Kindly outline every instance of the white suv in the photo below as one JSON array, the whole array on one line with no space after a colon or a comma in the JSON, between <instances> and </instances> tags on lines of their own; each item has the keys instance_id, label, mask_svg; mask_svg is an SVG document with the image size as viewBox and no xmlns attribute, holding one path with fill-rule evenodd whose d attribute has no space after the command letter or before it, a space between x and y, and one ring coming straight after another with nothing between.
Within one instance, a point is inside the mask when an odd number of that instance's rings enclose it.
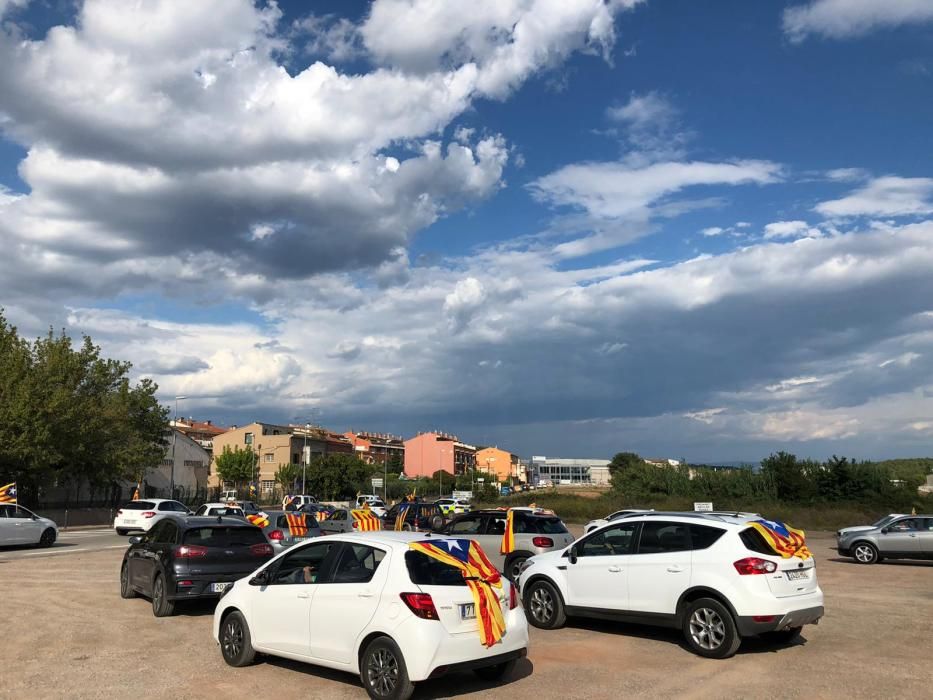
<instances>
[{"instance_id":1,"label":"white suv","mask_svg":"<svg viewBox=\"0 0 933 700\"><path fill-rule=\"evenodd\" d=\"M592 616L680 628L693 652L709 658L728 658L736 652L743 637L767 633L777 641L791 642L805 624L818 622L824 613L823 594L818 585L813 559L783 558L771 550L747 517L677 513L653 513L616 520L590 533L565 549L530 558L520 575L519 585L531 625L545 629L560 627L569 615Z\"/></svg>"},{"instance_id":2,"label":"white suv","mask_svg":"<svg viewBox=\"0 0 933 700\"><path fill-rule=\"evenodd\" d=\"M487 649L480 640L473 598L460 570L408 548L411 541L428 541L453 553L469 547L469 541L407 532L380 531L320 538L292 547L260 568L252 577L239 580L220 600L214 614L213 634L228 665L247 666L259 652L358 674L370 697L398 700L410 697L414 682L460 670L474 670L483 680L497 680L511 672L518 659L526 655L529 629L515 589L503 578L500 600L506 631L499 642Z\"/></svg>"},{"instance_id":3,"label":"white suv","mask_svg":"<svg viewBox=\"0 0 933 700\"><path fill-rule=\"evenodd\" d=\"M130 501L120 506L116 513L113 526L118 535L125 535L132 530L139 530L147 532L160 520L166 516L173 515L190 515L191 511L183 504L177 501L166 499L147 499Z\"/></svg>"}]
</instances>

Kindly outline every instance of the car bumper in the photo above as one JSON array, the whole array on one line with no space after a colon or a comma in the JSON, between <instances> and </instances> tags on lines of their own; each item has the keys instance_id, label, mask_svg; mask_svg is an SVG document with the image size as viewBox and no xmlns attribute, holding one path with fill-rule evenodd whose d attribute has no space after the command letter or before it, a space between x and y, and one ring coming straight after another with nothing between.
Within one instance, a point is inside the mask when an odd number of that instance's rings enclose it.
<instances>
[{"instance_id":1,"label":"car bumper","mask_svg":"<svg viewBox=\"0 0 933 700\"><path fill-rule=\"evenodd\" d=\"M799 609L788 612L783 615L773 615L774 620L762 621L751 617L741 616L737 618L736 622L741 637L752 636L768 632L786 630L810 624L818 624L824 613L824 607L821 605L812 607Z\"/></svg>"},{"instance_id":2,"label":"car bumper","mask_svg":"<svg viewBox=\"0 0 933 700\"><path fill-rule=\"evenodd\" d=\"M461 672L500 664L527 656L527 648L519 649L489 657L462 662L435 668L431 673L430 678L436 678L454 672Z\"/></svg>"},{"instance_id":3,"label":"car bumper","mask_svg":"<svg viewBox=\"0 0 933 700\"><path fill-rule=\"evenodd\" d=\"M179 576L176 581L174 590L167 595L167 599L176 601L183 600L217 599L230 590L236 581L249 575L252 572L238 572L231 574L220 574L204 576ZM215 591L211 590L213 583L230 583L225 591ZM179 581L191 581L191 586L180 586Z\"/></svg>"}]
</instances>

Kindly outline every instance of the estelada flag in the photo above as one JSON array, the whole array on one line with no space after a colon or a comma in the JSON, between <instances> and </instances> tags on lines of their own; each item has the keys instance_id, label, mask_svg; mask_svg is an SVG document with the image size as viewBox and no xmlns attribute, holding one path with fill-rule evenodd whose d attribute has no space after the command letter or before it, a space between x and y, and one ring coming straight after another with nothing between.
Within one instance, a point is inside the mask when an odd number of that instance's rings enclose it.
<instances>
[{"instance_id":1,"label":"estelada flag","mask_svg":"<svg viewBox=\"0 0 933 700\"><path fill-rule=\"evenodd\" d=\"M515 550L514 533L514 511L510 510L507 512L505 529L500 546L500 554L506 555L511 553Z\"/></svg>"},{"instance_id":2,"label":"estelada flag","mask_svg":"<svg viewBox=\"0 0 933 700\"><path fill-rule=\"evenodd\" d=\"M308 529L304 514L298 514L286 513L286 518L291 536L296 537L307 537Z\"/></svg>"},{"instance_id":3,"label":"estelada flag","mask_svg":"<svg viewBox=\"0 0 933 700\"><path fill-rule=\"evenodd\" d=\"M805 560L811 558L812 554L805 543L805 532L788 526L782 522L762 519L750 522L750 526L760 533L768 545L779 555L784 558L798 557Z\"/></svg>"},{"instance_id":4,"label":"estelada flag","mask_svg":"<svg viewBox=\"0 0 933 700\"><path fill-rule=\"evenodd\" d=\"M382 529L382 525L380 520L375 514L368 510L357 509L351 511L351 515L354 521L355 527L358 531L377 531Z\"/></svg>"},{"instance_id":5,"label":"estelada flag","mask_svg":"<svg viewBox=\"0 0 933 700\"><path fill-rule=\"evenodd\" d=\"M489 561L479 544L474 541L465 539L447 539L441 540L412 542L408 545L411 549L460 570L473 597L481 642L488 648L500 641L505 632L505 622L499 597L502 586L501 575Z\"/></svg>"},{"instance_id":6,"label":"estelada flag","mask_svg":"<svg viewBox=\"0 0 933 700\"><path fill-rule=\"evenodd\" d=\"M140 500L140 488L138 484L137 485L134 490L133 495L131 500L136 501Z\"/></svg>"},{"instance_id":7,"label":"estelada flag","mask_svg":"<svg viewBox=\"0 0 933 700\"><path fill-rule=\"evenodd\" d=\"M394 531L403 531L408 509L408 505L401 505L398 510L394 525Z\"/></svg>"},{"instance_id":8,"label":"estelada flag","mask_svg":"<svg viewBox=\"0 0 933 700\"><path fill-rule=\"evenodd\" d=\"M13 482L1 487L0 488L0 503L17 503L17 493L16 482Z\"/></svg>"},{"instance_id":9,"label":"estelada flag","mask_svg":"<svg viewBox=\"0 0 933 700\"><path fill-rule=\"evenodd\" d=\"M266 528L269 524L268 516L263 512L246 516L247 520L252 524L260 528Z\"/></svg>"}]
</instances>

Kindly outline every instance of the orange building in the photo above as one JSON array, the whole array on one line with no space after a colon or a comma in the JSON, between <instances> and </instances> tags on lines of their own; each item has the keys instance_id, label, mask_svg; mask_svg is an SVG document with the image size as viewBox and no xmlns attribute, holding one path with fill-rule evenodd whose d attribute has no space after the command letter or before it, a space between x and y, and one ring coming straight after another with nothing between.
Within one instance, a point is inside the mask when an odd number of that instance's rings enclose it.
<instances>
[{"instance_id":1,"label":"orange building","mask_svg":"<svg viewBox=\"0 0 933 700\"><path fill-rule=\"evenodd\" d=\"M476 451L476 467L478 471L487 473L495 476L496 480L502 483L523 483L525 479L525 472L521 469L518 456L497 447L485 447Z\"/></svg>"}]
</instances>

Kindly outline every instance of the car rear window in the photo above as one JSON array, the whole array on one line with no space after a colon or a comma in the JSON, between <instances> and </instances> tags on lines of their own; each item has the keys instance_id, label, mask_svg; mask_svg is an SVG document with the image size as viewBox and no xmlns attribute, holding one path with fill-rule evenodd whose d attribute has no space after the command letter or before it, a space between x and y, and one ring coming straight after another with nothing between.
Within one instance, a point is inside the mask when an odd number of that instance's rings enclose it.
<instances>
[{"instance_id":1,"label":"car rear window","mask_svg":"<svg viewBox=\"0 0 933 700\"><path fill-rule=\"evenodd\" d=\"M305 527L312 529L319 527L318 521L314 518L305 513L294 513L293 516L303 517ZM278 516L275 525L277 527L287 529L288 527L288 521L285 514Z\"/></svg>"},{"instance_id":2,"label":"car rear window","mask_svg":"<svg viewBox=\"0 0 933 700\"><path fill-rule=\"evenodd\" d=\"M209 547L221 547L246 546L265 543L266 539L262 531L255 527L219 526L206 526L187 530L184 534L184 544L194 544Z\"/></svg>"},{"instance_id":3,"label":"car rear window","mask_svg":"<svg viewBox=\"0 0 933 700\"><path fill-rule=\"evenodd\" d=\"M417 585L448 586L467 585L460 570L430 557L420 552L409 551L404 554L411 582Z\"/></svg>"},{"instance_id":4,"label":"car rear window","mask_svg":"<svg viewBox=\"0 0 933 700\"><path fill-rule=\"evenodd\" d=\"M124 510L148 510L155 508L154 503L147 501L131 501L119 507Z\"/></svg>"},{"instance_id":5,"label":"car rear window","mask_svg":"<svg viewBox=\"0 0 933 700\"><path fill-rule=\"evenodd\" d=\"M519 516L515 521L514 527L517 533L543 534L564 534L568 532L564 524L558 517L526 516Z\"/></svg>"},{"instance_id":6,"label":"car rear window","mask_svg":"<svg viewBox=\"0 0 933 700\"><path fill-rule=\"evenodd\" d=\"M747 549L754 552L767 555L774 555L774 551L767 543L763 536L755 528L748 528L739 532L739 537Z\"/></svg>"}]
</instances>

